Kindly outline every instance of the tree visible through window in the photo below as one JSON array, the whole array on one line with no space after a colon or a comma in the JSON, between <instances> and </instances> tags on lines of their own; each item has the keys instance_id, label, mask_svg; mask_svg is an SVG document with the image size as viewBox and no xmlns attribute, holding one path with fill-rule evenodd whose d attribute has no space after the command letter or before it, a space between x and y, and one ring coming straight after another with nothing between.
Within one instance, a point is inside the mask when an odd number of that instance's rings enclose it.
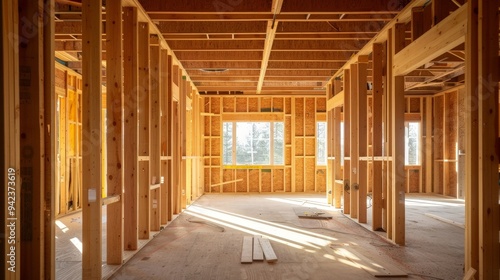
<instances>
[{"instance_id":1,"label":"tree visible through window","mask_svg":"<svg viewBox=\"0 0 500 280\"><path fill-rule=\"evenodd\" d=\"M226 165L236 164L237 165L280 165L284 164L284 124L281 122L223 122L223 163Z\"/></svg>"},{"instance_id":2,"label":"tree visible through window","mask_svg":"<svg viewBox=\"0 0 500 280\"><path fill-rule=\"evenodd\" d=\"M405 165L420 165L419 153L420 131L420 122L407 122L405 125Z\"/></svg>"},{"instance_id":3,"label":"tree visible through window","mask_svg":"<svg viewBox=\"0 0 500 280\"><path fill-rule=\"evenodd\" d=\"M326 165L327 163L327 145L326 141L327 137L327 123L325 122L317 122L316 137L316 164L319 165Z\"/></svg>"}]
</instances>

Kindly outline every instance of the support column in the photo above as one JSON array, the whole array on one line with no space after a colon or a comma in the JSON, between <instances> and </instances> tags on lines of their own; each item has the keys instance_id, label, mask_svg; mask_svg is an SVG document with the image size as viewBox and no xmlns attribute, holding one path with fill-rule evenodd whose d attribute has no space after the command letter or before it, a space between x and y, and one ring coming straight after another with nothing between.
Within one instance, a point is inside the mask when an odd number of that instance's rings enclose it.
<instances>
[{"instance_id":1,"label":"support column","mask_svg":"<svg viewBox=\"0 0 500 280\"><path fill-rule=\"evenodd\" d=\"M41 279L44 275L44 263L43 259L44 253L44 219L43 215L44 195L44 163L42 156L44 149L44 134L43 130L44 124L43 53L43 26L41 14L43 14L43 0L32 1L23 0L19 2L19 73L20 129L21 168L20 177L22 181L21 190L21 197L16 199L21 202L21 217L19 221L21 228L21 244L20 265L26 269L21 270L21 279Z\"/></svg>"},{"instance_id":2,"label":"support column","mask_svg":"<svg viewBox=\"0 0 500 280\"><path fill-rule=\"evenodd\" d=\"M350 194L351 208L350 212L351 218L358 218L358 200L359 178L359 107L358 74L358 64L351 64L350 94L350 140L350 183L351 181Z\"/></svg>"},{"instance_id":3,"label":"support column","mask_svg":"<svg viewBox=\"0 0 500 280\"><path fill-rule=\"evenodd\" d=\"M138 40L139 44L138 48L139 52L139 100L138 104L139 108L138 122L139 130L139 211L138 221L139 233L139 239L150 239L150 213L149 204L151 179L149 175L149 153L150 137L149 114L150 92L149 37L149 24L144 22L139 22L139 27Z\"/></svg>"},{"instance_id":4,"label":"support column","mask_svg":"<svg viewBox=\"0 0 500 280\"><path fill-rule=\"evenodd\" d=\"M0 27L2 35L0 62L0 85L3 91L0 97L0 123L2 126L0 132L0 149L2 161L0 161L1 173L0 177L4 187L1 194L1 203L2 209L8 209L9 206L13 206L15 211L3 211L1 217L1 226L0 233L9 236L14 235L10 243L5 239L2 240L2 244L0 260L2 262L1 266L4 268L0 278L11 280L20 279L22 266L20 261L21 253L20 240L21 234L19 222L21 216L19 199L21 198L20 155L20 138L19 127L20 129L19 111L15 108L19 108L19 63L17 38L14 34L18 34L18 0L11 1L2 1L0 13L2 16ZM11 263L11 256L15 257ZM15 226L11 226L13 222Z\"/></svg>"},{"instance_id":5,"label":"support column","mask_svg":"<svg viewBox=\"0 0 500 280\"><path fill-rule=\"evenodd\" d=\"M150 192L150 231L159 231L161 226L160 221L160 215L161 203L160 190L161 186L160 182L161 172L161 149L160 145L161 141L160 114L161 116L160 99L161 86L160 67L160 47L157 41L159 39L155 37L151 39L156 43L150 45L150 104L149 109L150 125L150 144L149 148L150 162L149 177L153 186Z\"/></svg>"},{"instance_id":6,"label":"support column","mask_svg":"<svg viewBox=\"0 0 500 280\"><path fill-rule=\"evenodd\" d=\"M107 264L116 265L122 264L123 256L123 226L124 213L123 196L124 174L122 166L124 165L124 123L123 119L124 109L123 79L122 30L122 0L106 0L106 29L107 48L106 73L107 83L106 104L107 108L106 129L107 175L107 197L119 196L120 200L114 203L107 205L106 222L107 237L106 240L107 249L106 253L107 259Z\"/></svg>"},{"instance_id":7,"label":"support column","mask_svg":"<svg viewBox=\"0 0 500 280\"><path fill-rule=\"evenodd\" d=\"M367 119L368 119L367 92L367 72L368 56L359 56L358 59L357 75L358 101L358 153L360 160L358 162L358 179L359 187L357 201L358 199L358 222L363 223L367 223L367 202L368 180L368 162L367 158L368 154L368 140L367 136L368 132Z\"/></svg>"},{"instance_id":8,"label":"support column","mask_svg":"<svg viewBox=\"0 0 500 280\"><path fill-rule=\"evenodd\" d=\"M124 187L125 191L124 196L124 248L127 250L138 250L138 198L139 194L138 189L138 178L139 176L138 167L138 90L139 83L138 76L138 61L139 57L138 48L138 31L137 8L133 7L125 7L123 14L123 29L127 31L123 35L124 77L124 146L125 151L124 156Z\"/></svg>"},{"instance_id":9,"label":"support column","mask_svg":"<svg viewBox=\"0 0 500 280\"><path fill-rule=\"evenodd\" d=\"M169 99L170 90L168 74L169 74L170 70L168 62L168 50L162 49L160 54L161 68L160 76L161 82L160 102L161 110L161 154L162 158L161 163L161 176L164 178L160 188L161 205L160 224L165 226L168 222L168 215L170 204L170 200L168 199L170 191L169 189L170 183L170 175L168 171L170 161L167 157L169 153L170 138L169 125L169 116L170 112Z\"/></svg>"},{"instance_id":10,"label":"support column","mask_svg":"<svg viewBox=\"0 0 500 280\"><path fill-rule=\"evenodd\" d=\"M382 214L383 204L382 181L382 162L380 159L382 156L382 111L383 89L383 70L385 59L384 60L383 44L373 44L372 61L372 79L373 83L372 98L372 147L373 169L372 180L373 184L372 197L372 230L378 230L382 229L382 223L383 219Z\"/></svg>"},{"instance_id":11,"label":"support column","mask_svg":"<svg viewBox=\"0 0 500 280\"><path fill-rule=\"evenodd\" d=\"M101 185L102 171L101 167L102 147L101 138L102 130L101 126L102 116L102 98L101 85L102 79L101 75L102 7L93 0L82 0L82 54L83 58L82 69L83 74L82 107L82 124L83 144L82 148L83 178L83 201L82 206L83 218L82 241L83 245L82 268L83 279L101 279L102 270L102 226Z\"/></svg>"},{"instance_id":12,"label":"support column","mask_svg":"<svg viewBox=\"0 0 500 280\"><path fill-rule=\"evenodd\" d=\"M405 102L404 95L404 76L392 76L391 92L390 94L392 101L392 128L391 132L392 136L392 208L392 232L393 230L392 239L396 244L405 245L405 154L405 150L404 133L405 129L404 122ZM405 47L405 28L404 24L396 24L394 28L392 47L392 57ZM388 66L392 67L392 64Z\"/></svg>"},{"instance_id":13,"label":"support column","mask_svg":"<svg viewBox=\"0 0 500 280\"><path fill-rule=\"evenodd\" d=\"M173 83L172 78L173 65L172 64L172 56L168 54L167 65L167 85L166 106L168 107L167 122L167 135L168 141L167 150L167 154L170 158L167 165L166 180L168 183L167 198L168 202L167 217L168 221L172 221L174 210L174 188L175 186L174 182L173 163L174 134L173 130L174 126L174 107L172 84Z\"/></svg>"},{"instance_id":14,"label":"support column","mask_svg":"<svg viewBox=\"0 0 500 280\"><path fill-rule=\"evenodd\" d=\"M343 77L344 93L344 106L343 110L344 118L344 168L343 172L344 182L344 214L350 214L351 208L350 190L352 182L351 177L350 152L351 148L351 119L350 115L351 107L351 103L350 99L351 93L351 71L348 69L344 69Z\"/></svg>"},{"instance_id":15,"label":"support column","mask_svg":"<svg viewBox=\"0 0 500 280\"><path fill-rule=\"evenodd\" d=\"M341 208L341 198L343 186L341 182L343 176L341 172L341 157L342 159L341 150L341 126L340 128L341 120L341 107L335 107L333 110L333 148L333 154L335 157L333 164L333 171L334 169L333 178L334 206L336 208ZM337 95L342 89L342 82L339 78L334 81L334 88Z\"/></svg>"}]
</instances>

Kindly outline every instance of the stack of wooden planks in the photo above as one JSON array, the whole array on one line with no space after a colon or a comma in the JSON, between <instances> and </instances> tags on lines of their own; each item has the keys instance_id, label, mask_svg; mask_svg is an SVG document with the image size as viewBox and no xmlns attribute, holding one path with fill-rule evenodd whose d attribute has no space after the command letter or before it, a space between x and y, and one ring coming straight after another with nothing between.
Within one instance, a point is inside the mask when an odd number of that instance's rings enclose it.
<instances>
[{"instance_id":1,"label":"stack of wooden planks","mask_svg":"<svg viewBox=\"0 0 500 280\"><path fill-rule=\"evenodd\" d=\"M255 260L256 261L263 261L264 257L267 262L277 262L277 257L270 243L269 239L258 236L244 236L243 238L241 259L241 263L251 263Z\"/></svg>"}]
</instances>

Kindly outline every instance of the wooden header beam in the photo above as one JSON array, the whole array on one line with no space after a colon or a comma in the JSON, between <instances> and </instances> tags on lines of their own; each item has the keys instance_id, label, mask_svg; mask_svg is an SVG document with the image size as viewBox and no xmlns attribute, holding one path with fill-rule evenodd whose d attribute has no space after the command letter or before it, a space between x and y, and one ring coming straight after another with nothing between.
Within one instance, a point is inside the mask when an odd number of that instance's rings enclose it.
<instances>
[{"instance_id":1,"label":"wooden header beam","mask_svg":"<svg viewBox=\"0 0 500 280\"><path fill-rule=\"evenodd\" d=\"M339 107L343 106L344 102L344 91L341 91L327 101L327 111L329 111L337 107Z\"/></svg>"}]
</instances>

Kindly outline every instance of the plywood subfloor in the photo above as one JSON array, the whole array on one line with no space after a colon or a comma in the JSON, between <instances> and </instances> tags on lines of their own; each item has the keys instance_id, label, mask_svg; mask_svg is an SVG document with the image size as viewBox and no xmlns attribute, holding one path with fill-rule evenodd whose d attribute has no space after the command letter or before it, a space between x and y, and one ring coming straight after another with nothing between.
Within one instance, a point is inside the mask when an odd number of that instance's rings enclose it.
<instances>
[{"instance_id":1,"label":"plywood subfloor","mask_svg":"<svg viewBox=\"0 0 500 280\"><path fill-rule=\"evenodd\" d=\"M378 235L353 222L350 218L324 204L325 199L324 195L312 194L212 194L203 196L185 211L180 216L139 252L112 277L112 279L334 279L375 279L374 272L369 270L378 266L409 274L407 279L431 279L417 275L436 277L441 274L429 263L438 262L446 276L438 276L443 279L459 279L463 275L461 271L451 273L447 271L455 268L455 256L450 257L450 253L460 255L460 246L464 239L457 240L451 251L426 250L413 241L414 236L410 233L408 247L400 247L388 242ZM240 264L242 239L246 235L259 235L269 238L278 259L277 263L257 262L246 264ZM314 207L332 212L333 220L322 220L299 219L293 210L294 207ZM431 229L427 228L429 241L439 243ZM455 226L444 224L442 230L459 229ZM411 214L408 223L413 223Z\"/></svg>"}]
</instances>

